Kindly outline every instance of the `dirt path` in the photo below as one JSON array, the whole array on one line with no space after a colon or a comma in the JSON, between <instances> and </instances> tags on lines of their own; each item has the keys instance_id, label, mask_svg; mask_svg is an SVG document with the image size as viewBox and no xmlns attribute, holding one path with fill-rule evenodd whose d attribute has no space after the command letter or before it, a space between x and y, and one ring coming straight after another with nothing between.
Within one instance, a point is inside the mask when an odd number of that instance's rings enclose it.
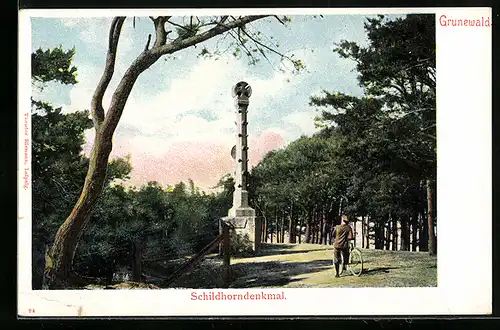
<instances>
[{"instance_id":1,"label":"dirt path","mask_svg":"<svg viewBox=\"0 0 500 330\"><path fill-rule=\"evenodd\" d=\"M362 250L365 271L360 277L356 277L347 272L339 278L334 278L334 268L332 264L332 247L323 245L307 244L294 245L290 244L267 244L263 249L262 256L251 258L231 259L232 269L234 273L234 280L231 287L236 288L269 287L386 287L425 287L437 285L436 258L422 252L367 250Z\"/></svg>"}]
</instances>

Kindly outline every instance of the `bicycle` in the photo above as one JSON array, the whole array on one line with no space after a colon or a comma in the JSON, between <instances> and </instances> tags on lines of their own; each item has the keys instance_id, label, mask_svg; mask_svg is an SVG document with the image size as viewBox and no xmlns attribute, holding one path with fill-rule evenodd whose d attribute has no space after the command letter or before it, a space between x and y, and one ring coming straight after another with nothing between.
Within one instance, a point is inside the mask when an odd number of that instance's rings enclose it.
<instances>
[{"instance_id":1,"label":"bicycle","mask_svg":"<svg viewBox=\"0 0 500 330\"><path fill-rule=\"evenodd\" d=\"M349 242L350 247L349 250L349 261L347 265L347 269L350 270L353 275L358 277L362 274L363 270L363 261L362 254L359 248L355 247L353 243ZM343 273L343 260L342 260L339 271L339 275ZM334 265L334 261L333 259L333 263Z\"/></svg>"}]
</instances>

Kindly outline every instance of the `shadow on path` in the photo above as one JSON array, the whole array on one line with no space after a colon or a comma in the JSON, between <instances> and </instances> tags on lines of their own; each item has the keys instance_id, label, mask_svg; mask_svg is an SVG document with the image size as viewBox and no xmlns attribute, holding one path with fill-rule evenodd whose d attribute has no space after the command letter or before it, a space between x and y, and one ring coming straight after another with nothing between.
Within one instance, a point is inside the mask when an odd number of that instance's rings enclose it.
<instances>
[{"instance_id":1,"label":"shadow on path","mask_svg":"<svg viewBox=\"0 0 500 330\"><path fill-rule=\"evenodd\" d=\"M361 274L366 274L373 275L383 273L390 273L390 270L398 269L402 267L378 267L376 268L369 268L363 269L363 273Z\"/></svg>"},{"instance_id":2,"label":"shadow on path","mask_svg":"<svg viewBox=\"0 0 500 330\"><path fill-rule=\"evenodd\" d=\"M271 245L263 244L260 251L257 255L257 257L263 256L276 255L295 254L313 252L320 251L333 250L333 246L332 248L310 249L299 249L289 250L297 245L292 244L278 244L280 245L275 244Z\"/></svg>"},{"instance_id":3,"label":"shadow on path","mask_svg":"<svg viewBox=\"0 0 500 330\"><path fill-rule=\"evenodd\" d=\"M235 288L252 288L259 287L282 286L286 285L290 283L302 280L301 278L293 278L299 275L318 272L330 269L332 265L330 258L322 260L316 260L308 262L293 262L269 261L242 263L237 263L232 265L233 276L234 280L230 287Z\"/></svg>"}]
</instances>

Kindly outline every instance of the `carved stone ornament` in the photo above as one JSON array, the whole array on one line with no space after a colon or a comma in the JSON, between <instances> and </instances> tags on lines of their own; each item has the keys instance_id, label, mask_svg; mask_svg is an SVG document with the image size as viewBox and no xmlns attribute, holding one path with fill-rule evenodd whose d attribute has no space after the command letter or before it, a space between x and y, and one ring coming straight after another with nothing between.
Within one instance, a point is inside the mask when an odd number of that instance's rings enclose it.
<instances>
[{"instance_id":1,"label":"carved stone ornament","mask_svg":"<svg viewBox=\"0 0 500 330\"><path fill-rule=\"evenodd\" d=\"M240 81L242 82L238 82L233 88L232 93L233 98L236 97L244 97L248 98L251 96L252 92L251 86L247 83L243 81Z\"/></svg>"}]
</instances>

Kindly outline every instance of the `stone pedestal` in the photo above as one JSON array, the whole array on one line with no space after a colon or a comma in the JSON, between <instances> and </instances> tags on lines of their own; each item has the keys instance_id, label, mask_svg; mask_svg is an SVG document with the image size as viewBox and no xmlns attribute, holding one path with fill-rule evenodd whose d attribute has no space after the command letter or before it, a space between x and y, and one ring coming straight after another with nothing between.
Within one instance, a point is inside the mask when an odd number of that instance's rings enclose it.
<instances>
[{"instance_id":1,"label":"stone pedestal","mask_svg":"<svg viewBox=\"0 0 500 330\"><path fill-rule=\"evenodd\" d=\"M235 216L237 217L230 216L222 218L222 222L223 221L229 224L233 229L236 235L240 236L243 240L248 241L251 247L253 253L257 253L260 251L261 241L261 225L257 218L253 215L254 216ZM253 211L253 209L249 209Z\"/></svg>"}]
</instances>

